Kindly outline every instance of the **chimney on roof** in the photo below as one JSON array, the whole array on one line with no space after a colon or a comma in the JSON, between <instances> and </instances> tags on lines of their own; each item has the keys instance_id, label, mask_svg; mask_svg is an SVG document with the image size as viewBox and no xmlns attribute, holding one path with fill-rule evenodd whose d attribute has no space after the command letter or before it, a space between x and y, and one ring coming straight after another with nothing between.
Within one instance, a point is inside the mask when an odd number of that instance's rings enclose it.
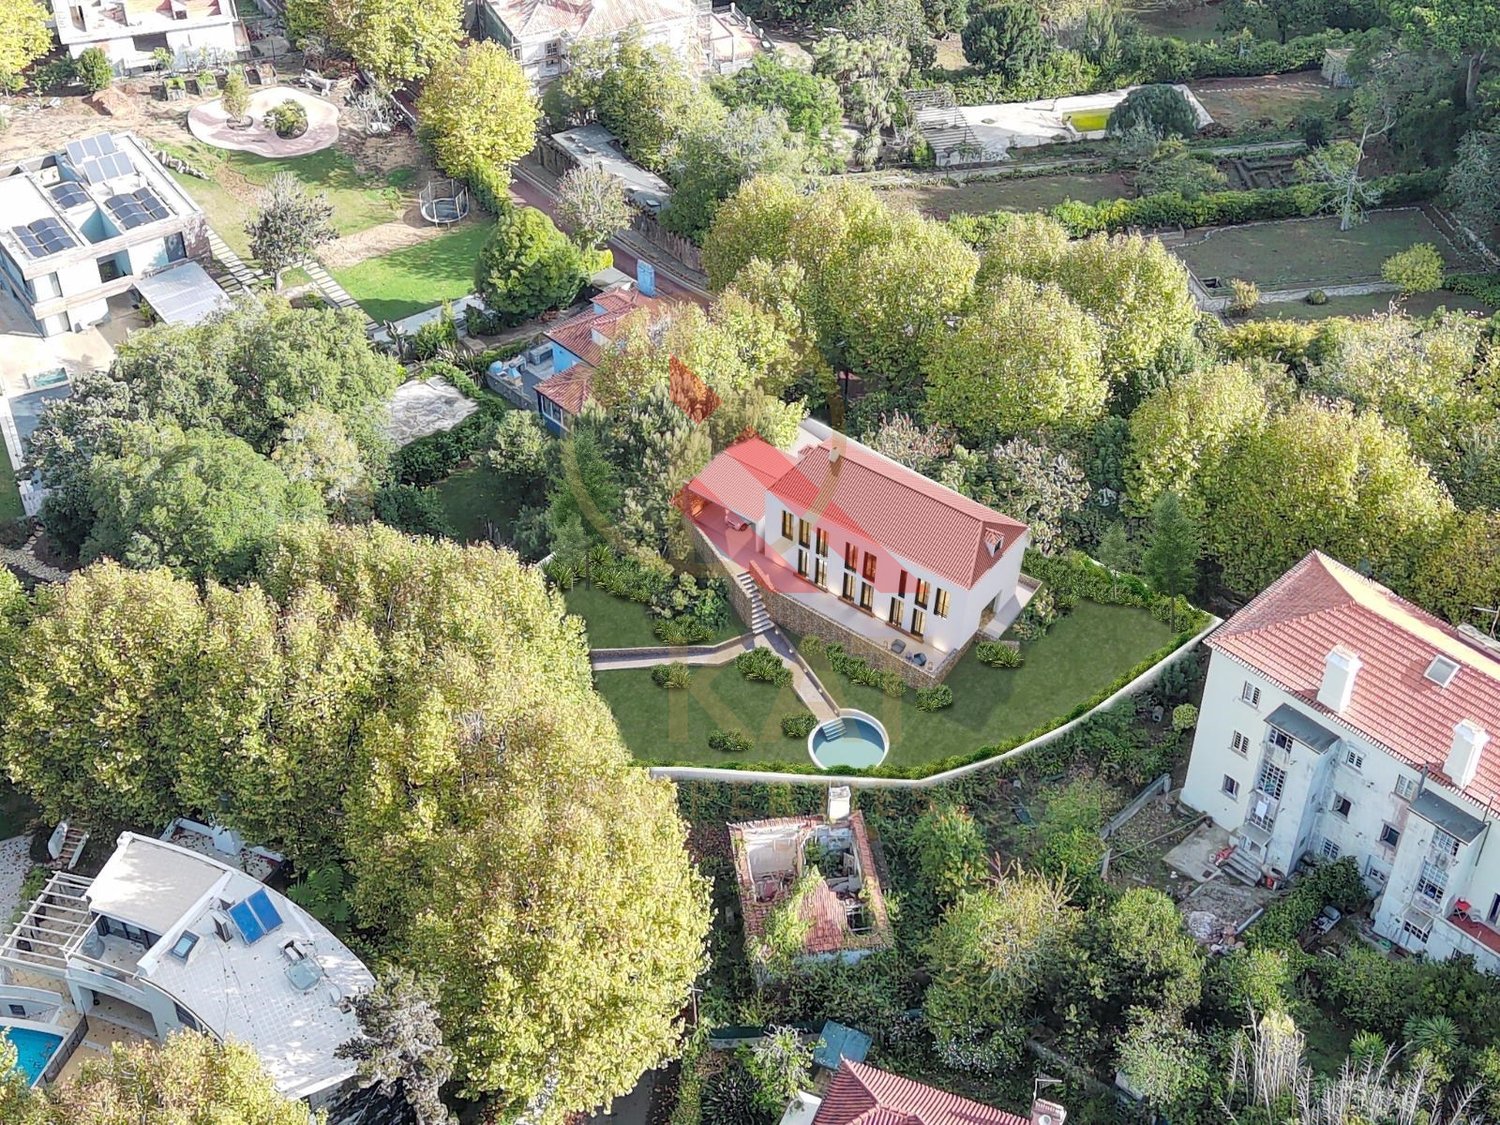
<instances>
[{"instance_id":1,"label":"chimney on roof","mask_svg":"<svg viewBox=\"0 0 1500 1125\"><path fill-rule=\"evenodd\" d=\"M830 464L837 462L840 457L842 452L839 437L837 435L829 442L828 455L828 459Z\"/></svg>"},{"instance_id":2,"label":"chimney on roof","mask_svg":"<svg viewBox=\"0 0 1500 1125\"><path fill-rule=\"evenodd\" d=\"M1460 789L1465 788L1472 782L1476 774L1481 754L1489 739L1489 734L1471 720L1465 719L1455 724L1453 738L1444 767L1444 772Z\"/></svg>"},{"instance_id":3,"label":"chimney on roof","mask_svg":"<svg viewBox=\"0 0 1500 1125\"><path fill-rule=\"evenodd\" d=\"M1356 677L1361 665L1358 655L1343 646L1336 646L1327 653L1324 673L1317 697L1318 702L1336 713L1342 713L1349 706Z\"/></svg>"},{"instance_id":4,"label":"chimney on roof","mask_svg":"<svg viewBox=\"0 0 1500 1125\"><path fill-rule=\"evenodd\" d=\"M849 819L851 808L851 790L848 785L842 786L830 786L828 792L827 818L830 824L836 824Z\"/></svg>"},{"instance_id":5,"label":"chimney on roof","mask_svg":"<svg viewBox=\"0 0 1500 1125\"><path fill-rule=\"evenodd\" d=\"M1066 1120L1067 1112L1063 1106L1053 1102L1038 1098L1033 1103L1030 1115L1030 1125L1063 1125Z\"/></svg>"}]
</instances>

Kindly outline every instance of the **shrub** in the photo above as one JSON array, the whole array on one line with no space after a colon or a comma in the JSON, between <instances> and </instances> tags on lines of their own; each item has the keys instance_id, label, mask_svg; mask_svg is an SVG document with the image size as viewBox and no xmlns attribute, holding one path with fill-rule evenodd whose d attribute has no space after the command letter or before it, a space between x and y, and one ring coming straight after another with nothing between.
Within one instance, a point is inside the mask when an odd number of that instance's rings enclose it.
<instances>
[{"instance_id":1,"label":"shrub","mask_svg":"<svg viewBox=\"0 0 1500 1125\"><path fill-rule=\"evenodd\" d=\"M89 47L83 51L77 59L74 71L77 80L91 93L97 93L111 86L115 76L114 67L104 50L98 47Z\"/></svg>"},{"instance_id":2,"label":"shrub","mask_svg":"<svg viewBox=\"0 0 1500 1125\"><path fill-rule=\"evenodd\" d=\"M1227 311L1230 315L1244 317L1253 312L1260 303L1261 295L1258 287L1254 282L1237 278L1230 280L1231 296Z\"/></svg>"},{"instance_id":3,"label":"shrub","mask_svg":"<svg viewBox=\"0 0 1500 1125\"><path fill-rule=\"evenodd\" d=\"M1326 115L1315 111L1307 111L1297 117L1294 125L1306 145L1310 148L1322 147L1332 139L1332 123Z\"/></svg>"},{"instance_id":4,"label":"shrub","mask_svg":"<svg viewBox=\"0 0 1500 1125\"><path fill-rule=\"evenodd\" d=\"M1428 292L1442 287L1444 267L1442 256L1434 245L1420 242L1390 256L1382 263L1381 272L1383 279L1398 286L1403 293Z\"/></svg>"},{"instance_id":5,"label":"shrub","mask_svg":"<svg viewBox=\"0 0 1500 1125\"><path fill-rule=\"evenodd\" d=\"M916 693L915 702L917 708L924 712L933 712L951 706L954 701L954 695L952 689L943 683L930 688L919 689Z\"/></svg>"},{"instance_id":6,"label":"shrub","mask_svg":"<svg viewBox=\"0 0 1500 1125\"><path fill-rule=\"evenodd\" d=\"M741 1065L735 1063L712 1075L703 1084L701 1098L703 1121L724 1125L762 1125L765 1116L758 1103L758 1085Z\"/></svg>"},{"instance_id":7,"label":"shrub","mask_svg":"<svg viewBox=\"0 0 1500 1125\"><path fill-rule=\"evenodd\" d=\"M275 106L266 113L265 121L280 138L291 138L302 135L308 127L308 117L306 109L300 102L289 98Z\"/></svg>"},{"instance_id":8,"label":"shrub","mask_svg":"<svg viewBox=\"0 0 1500 1125\"><path fill-rule=\"evenodd\" d=\"M1166 667L1162 672L1156 684L1156 693L1166 705L1173 706L1186 702L1194 683L1200 673L1200 665L1196 654L1189 653L1180 660Z\"/></svg>"},{"instance_id":9,"label":"shrub","mask_svg":"<svg viewBox=\"0 0 1500 1125\"><path fill-rule=\"evenodd\" d=\"M1500 306L1500 274L1463 274L1449 276L1446 280L1446 287L1456 293L1474 297L1492 306Z\"/></svg>"},{"instance_id":10,"label":"shrub","mask_svg":"<svg viewBox=\"0 0 1500 1125\"><path fill-rule=\"evenodd\" d=\"M1111 112L1108 121L1108 131L1111 136L1123 136L1138 130L1148 131L1159 139L1175 137L1190 138L1198 132L1196 111L1181 91L1169 84L1147 84L1132 90Z\"/></svg>"},{"instance_id":11,"label":"shrub","mask_svg":"<svg viewBox=\"0 0 1500 1125\"><path fill-rule=\"evenodd\" d=\"M392 456L391 469L395 480L402 484L427 485L446 478L466 459L481 449L491 438L495 425L508 408L493 395L480 400L480 408L451 429L420 438L403 447Z\"/></svg>"},{"instance_id":12,"label":"shrub","mask_svg":"<svg viewBox=\"0 0 1500 1125\"><path fill-rule=\"evenodd\" d=\"M898 673L878 670L862 659L848 655L841 644L830 642L823 645L823 652L834 670L859 685L877 688L890 698L901 698L905 693L907 685Z\"/></svg>"},{"instance_id":13,"label":"shrub","mask_svg":"<svg viewBox=\"0 0 1500 1125\"><path fill-rule=\"evenodd\" d=\"M983 641L976 644L974 650L976 658L982 663L994 668L1016 668L1022 665L1024 658L1018 648L1001 641Z\"/></svg>"},{"instance_id":14,"label":"shrub","mask_svg":"<svg viewBox=\"0 0 1500 1125\"><path fill-rule=\"evenodd\" d=\"M429 489L403 484L393 484L381 488L375 493L374 506L376 519L407 534L437 537L452 535L452 529L447 521L438 497Z\"/></svg>"},{"instance_id":15,"label":"shrub","mask_svg":"<svg viewBox=\"0 0 1500 1125\"><path fill-rule=\"evenodd\" d=\"M691 669L680 661L655 665L651 673L651 678L657 686L665 688L685 688L689 685L691 678Z\"/></svg>"},{"instance_id":16,"label":"shrub","mask_svg":"<svg viewBox=\"0 0 1500 1125\"><path fill-rule=\"evenodd\" d=\"M790 683L792 678L791 671L777 654L766 648L755 648L738 656L735 662L738 669L746 678L783 686Z\"/></svg>"},{"instance_id":17,"label":"shrub","mask_svg":"<svg viewBox=\"0 0 1500 1125\"><path fill-rule=\"evenodd\" d=\"M1346 857L1330 863L1322 864L1296 882L1284 897L1271 905L1247 933L1246 940L1253 947L1282 946L1294 943L1299 934L1310 925L1327 904L1347 913L1362 909L1370 899L1353 857Z\"/></svg>"},{"instance_id":18,"label":"shrub","mask_svg":"<svg viewBox=\"0 0 1500 1125\"><path fill-rule=\"evenodd\" d=\"M544 311L569 305L576 297L596 267L596 255L582 251L560 231L546 214L532 207L502 206L475 266L475 288L487 306L509 324L518 324Z\"/></svg>"},{"instance_id":19,"label":"shrub","mask_svg":"<svg viewBox=\"0 0 1500 1125\"><path fill-rule=\"evenodd\" d=\"M1175 732L1182 733L1194 728L1198 719L1198 707L1188 703L1182 703L1173 708L1171 722L1172 728Z\"/></svg>"},{"instance_id":20,"label":"shrub","mask_svg":"<svg viewBox=\"0 0 1500 1125\"><path fill-rule=\"evenodd\" d=\"M407 345L412 359L420 361L431 359L445 349L454 347L458 340L457 325L450 306L445 302L439 317L420 326L412 335Z\"/></svg>"},{"instance_id":21,"label":"shrub","mask_svg":"<svg viewBox=\"0 0 1500 1125\"><path fill-rule=\"evenodd\" d=\"M743 753L749 751L752 747L752 742L743 731L736 729L725 730L716 728L708 737L708 744L710 749L727 753Z\"/></svg>"},{"instance_id":22,"label":"shrub","mask_svg":"<svg viewBox=\"0 0 1500 1125\"><path fill-rule=\"evenodd\" d=\"M929 809L912 825L911 846L916 856L918 868L940 903L950 902L983 881L987 870L987 846L982 832L972 816L965 809L939 804Z\"/></svg>"},{"instance_id":23,"label":"shrub","mask_svg":"<svg viewBox=\"0 0 1500 1125\"><path fill-rule=\"evenodd\" d=\"M817 718L809 712L797 714L783 717L781 721L781 729L784 736L791 739L805 739L817 724Z\"/></svg>"},{"instance_id":24,"label":"shrub","mask_svg":"<svg viewBox=\"0 0 1500 1125\"><path fill-rule=\"evenodd\" d=\"M1323 289L1318 288L1310 290L1304 300L1310 305L1319 306L1327 304L1328 300L1328 296Z\"/></svg>"}]
</instances>

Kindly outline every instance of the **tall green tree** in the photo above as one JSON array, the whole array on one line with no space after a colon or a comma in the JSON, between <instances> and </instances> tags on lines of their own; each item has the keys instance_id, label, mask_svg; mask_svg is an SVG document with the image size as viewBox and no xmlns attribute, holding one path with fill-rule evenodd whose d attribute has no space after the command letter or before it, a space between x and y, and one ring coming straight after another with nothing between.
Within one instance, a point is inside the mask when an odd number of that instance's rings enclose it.
<instances>
[{"instance_id":1,"label":"tall green tree","mask_svg":"<svg viewBox=\"0 0 1500 1125\"><path fill-rule=\"evenodd\" d=\"M1387 0L1385 6L1390 19L1408 42L1415 46L1435 50L1460 60L1464 67L1464 107L1471 110L1478 108L1481 75L1492 52L1500 48L1500 2L1489 0Z\"/></svg>"},{"instance_id":2,"label":"tall green tree","mask_svg":"<svg viewBox=\"0 0 1500 1125\"><path fill-rule=\"evenodd\" d=\"M1161 140L1177 137L1190 138L1196 135L1198 128L1196 111L1183 93L1172 84L1147 84L1132 90L1110 113L1107 127L1110 135L1121 136L1140 130L1148 132Z\"/></svg>"},{"instance_id":3,"label":"tall green tree","mask_svg":"<svg viewBox=\"0 0 1500 1125\"><path fill-rule=\"evenodd\" d=\"M451 176L467 179L482 171L506 174L511 166L533 148L540 111L529 80L510 51L495 41L483 40L462 47L453 57L439 61L423 86L417 104L422 131L440 167Z\"/></svg>"},{"instance_id":4,"label":"tall green tree","mask_svg":"<svg viewBox=\"0 0 1500 1125\"><path fill-rule=\"evenodd\" d=\"M782 111L751 105L732 109L727 114L703 113L681 135L670 170L676 186L662 218L666 228L699 241L708 228L720 204L737 190L742 182L760 173L799 175L807 169L810 157L802 137L790 129Z\"/></svg>"},{"instance_id":5,"label":"tall green tree","mask_svg":"<svg viewBox=\"0 0 1500 1125\"><path fill-rule=\"evenodd\" d=\"M1197 586L1199 560L1202 553L1201 537L1194 514L1184 508L1176 492L1164 491L1158 496L1151 509L1147 546L1142 559L1143 570L1157 592L1172 598L1188 594Z\"/></svg>"},{"instance_id":6,"label":"tall green tree","mask_svg":"<svg viewBox=\"0 0 1500 1125\"><path fill-rule=\"evenodd\" d=\"M578 166L569 170L560 180L557 200L559 217L582 248L593 250L632 224L635 213L618 178L602 166Z\"/></svg>"},{"instance_id":7,"label":"tall green tree","mask_svg":"<svg viewBox=\"0 0 1500 1125\"><path fill-rule=\"evenodd\" d=\"M813 148L820 146L839 125L843 112L839 89L831 80L787 61L777 53L758 52L751 64L715 85L716 94L731 108L748 105L782 110L789 126L804 136Z\"/></svg>"},{"instance_id":8,"label":"tall green tree","mask_svg":"<svg viewBox=\"0 0 1500 1125\"><path fill-rule=\"evenodd\" d=\"M275 288L280 290L283 272L306 262L317 248L334 240L337 234L332 222L334 209L324 192L315 196L307 193L296 176L289 172L277 172L261 193L256 211L244 226L252 256L272 274Z\"/></svg>"},{"instance_id":9,"label":"tall green tree","mask_svg":"<svg viewBox=\"0 0 1500 1125\"><path fill-rule=\"evenodd\" d=\"M287 7L287 27L295 39L318 36L346 51L358 65L372 73L378 81L390 86L425 77L436 63L454 56L462 31L463 0L289 0Z\"/></svg>"},{"instance_id":10,"label":"tall green tree","mask_svg":"<svg viewBox=\"0 0 1500 1125\"><path fill-rule=\"evenodd\" d=\"M1036 7L1029 3L1007 2L979 8L970 15L961 32L961 39L966 60L984 72L998 74L1013 81L1042 62L1052 46L1043 31Z\"/></svg>"},{"instance_id":11,"label":"tall green tree","mask_svg":"<svg viewBox=\"0 0 1500 1125\"><path fill-rule=\"evenodd\" d=\"M1446 188L1460 217L1482 233L1500 222L1500 133L1477 130L1468 133L1460 144L1455 162L1449 171Z\"/></svg>"},{"instance_id":12,"label":"tall green tree","mask_svg":"<svg viewBox=\"0 0 1500 1125\"><path fill-rule=\"evenodd\" d=\"M14 0L0 9L0 88L15 89L21 85L23 71L32 62L46 54L52 43L52 34L47 25L50 14L40 0Z\"/></svg>"},{"instance_id":13,"label":"tall green tree","mask_svg":"<svg viewBox=\"0 0 1500 1125\"><path fill-rule=\"evenodd\" d=\"M570 305L599 264L594 251L582 251L562 233L545 213L532 208L504 205L475 265L475 287L488 308L502 315L508 322L519 323L547 310Z\"/></svg>"},{"instance_id":14,"label":"tall green tree","mask_svg":"<svg viewBox=\"0 0 1500 1125\"><path fill-rule=\"evenodd\" d=\"M881 150L883 130L894 122L898 107L899 91L913 63L908 46L897 38L877 35L855 36L833 33L813 45L813 74L827 78L841 91L848 120L862 134L855 146L855 159L861 166L872 167Z\"/></svg>"}]
</instances>

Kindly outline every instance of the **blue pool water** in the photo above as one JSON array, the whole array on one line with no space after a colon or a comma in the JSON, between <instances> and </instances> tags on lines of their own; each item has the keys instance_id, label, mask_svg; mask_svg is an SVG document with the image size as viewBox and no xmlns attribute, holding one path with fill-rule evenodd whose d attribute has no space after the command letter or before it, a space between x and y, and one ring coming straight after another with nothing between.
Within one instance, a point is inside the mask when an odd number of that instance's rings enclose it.
<instances>
[{"instance_id":1,"label":"blue pool water","mask_svg":"<svg viewBox=\"0 0 1500 1125\"><path fill-rule=\"evenodd\" d=\"M882 761L888 749L886 736L877 724L871 720L850 715L845 715L835 719L826 721L815 728L810 741L810 750L815 763L822 768L867 768L875 766Z\"/></svg>"},{"instance_id":2,"label":"blue pool water","mask_svg":"<svg viewBox=\"0 0 1500 1125\"><path fill-rule=\"evenodd\" d=\"M29 1083L34 1085L41 1077L49 1060L63 1039L61 1035L31 1029L0 1025L0 1034L10 1039L18 1051L18 1067L27 1077Z\"/></svg>"}]
</instances>

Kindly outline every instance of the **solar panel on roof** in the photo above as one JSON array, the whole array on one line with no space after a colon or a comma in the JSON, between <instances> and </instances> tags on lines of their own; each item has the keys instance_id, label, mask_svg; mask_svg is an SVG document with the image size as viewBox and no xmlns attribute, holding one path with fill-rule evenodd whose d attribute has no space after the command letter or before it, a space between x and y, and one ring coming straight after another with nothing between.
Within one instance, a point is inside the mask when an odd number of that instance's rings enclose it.
<instances>
[{"instance_id":1,"label":"solar panel on roof","mask_svg":"<svg viewBox=\"0 0 1500 1125\"><path fill-rule=\"evenodd\" d=\"M264 936L265 930L247 901L242 901L230 907L229 913L238 928L245 943L250 946Z\"/></svg>"},{"instance_id":2,"label":"solar panel on roof","mask_svg":"<svg viewBox=\"0 0 1500 1125\"><path fill-rule=\"evenodd\" d=\"M97 156L85 158L75 166L86 181L92 184L98 184L133 173L135 169L128 155L124 153L111 151Z\"/></svg>"},{"instance_id":3,"label":"solar panel on roof","mask_svg":"<svg viewBox=\"0 0 1500 1125\"><path fill-rule=\"evenodd\" d=\"M63 181L52 186L51 193L58 205L66 209L86 203L90 201L90 197L82 185L72 181Z\"/></svg>"},{"instance_id":4,"label":"solar panel on roof","mask_svg":"<svg viewBox=\"0 0 1500 1125\"><path fill-rule=\"evenodd\" d=\"M134 195L119 194L110 197L106 202L106 206L120 228L127 231L150 221Z\"/></svg>"},{"instance_id":5,"label":"solar panel on roof","mask_svg":"<svg viewBox=\"0 0 1500 1125\"><path fill-rule=\"evenodd\" d=\"M249 896L245 901L263 927L265 932L269 933L283 924L283 920L274 904L270 900L266 891L258 890Z\"/></svg>"},{"instance_id":6,"label":"solar panel on roof","mask_svg":"<svg viewBox=\"0 0 1500 1125\"><path fill-rule=\"evenodd\" d=\"M48 253L55 253L76 245L73 238L56 218L48 217L32 222L31 228L38 240Z\"/></svg>"},{"instance_id":7,"label":"solar panel on roof","mask_svg":"<svg viewBox=\"0 0 1500 1125\"><path fill-rule=\"evenodd\" d=\"M65 146L65 151L70 161L76 165L87 159L119 151L111 134L102 133L90 137L68 142Z\"/></svg>"},{"instance_id":8,"label":"solar panel on roof","mask_svg":"<svg viewBox=\"0 0 1500 1125\"><path fill-rule=\"evenodd\" d=\"M31 257L38 258L45 256L45 251L33 232L27 226L17 226L12 228L12 233L20 242L23 248Z\"/></svg>"},{"instance_id":9,"label":"solar panel on roof","mask_svg":"<svg viewBox=\"0 0 1500 1125\"><path fill-rule=\"evenodd\" d=\"M169 217L170 212L150 187L138 190L135 194L135 198L141 208L153 221Z\"/></svg>"}]
</instances>

